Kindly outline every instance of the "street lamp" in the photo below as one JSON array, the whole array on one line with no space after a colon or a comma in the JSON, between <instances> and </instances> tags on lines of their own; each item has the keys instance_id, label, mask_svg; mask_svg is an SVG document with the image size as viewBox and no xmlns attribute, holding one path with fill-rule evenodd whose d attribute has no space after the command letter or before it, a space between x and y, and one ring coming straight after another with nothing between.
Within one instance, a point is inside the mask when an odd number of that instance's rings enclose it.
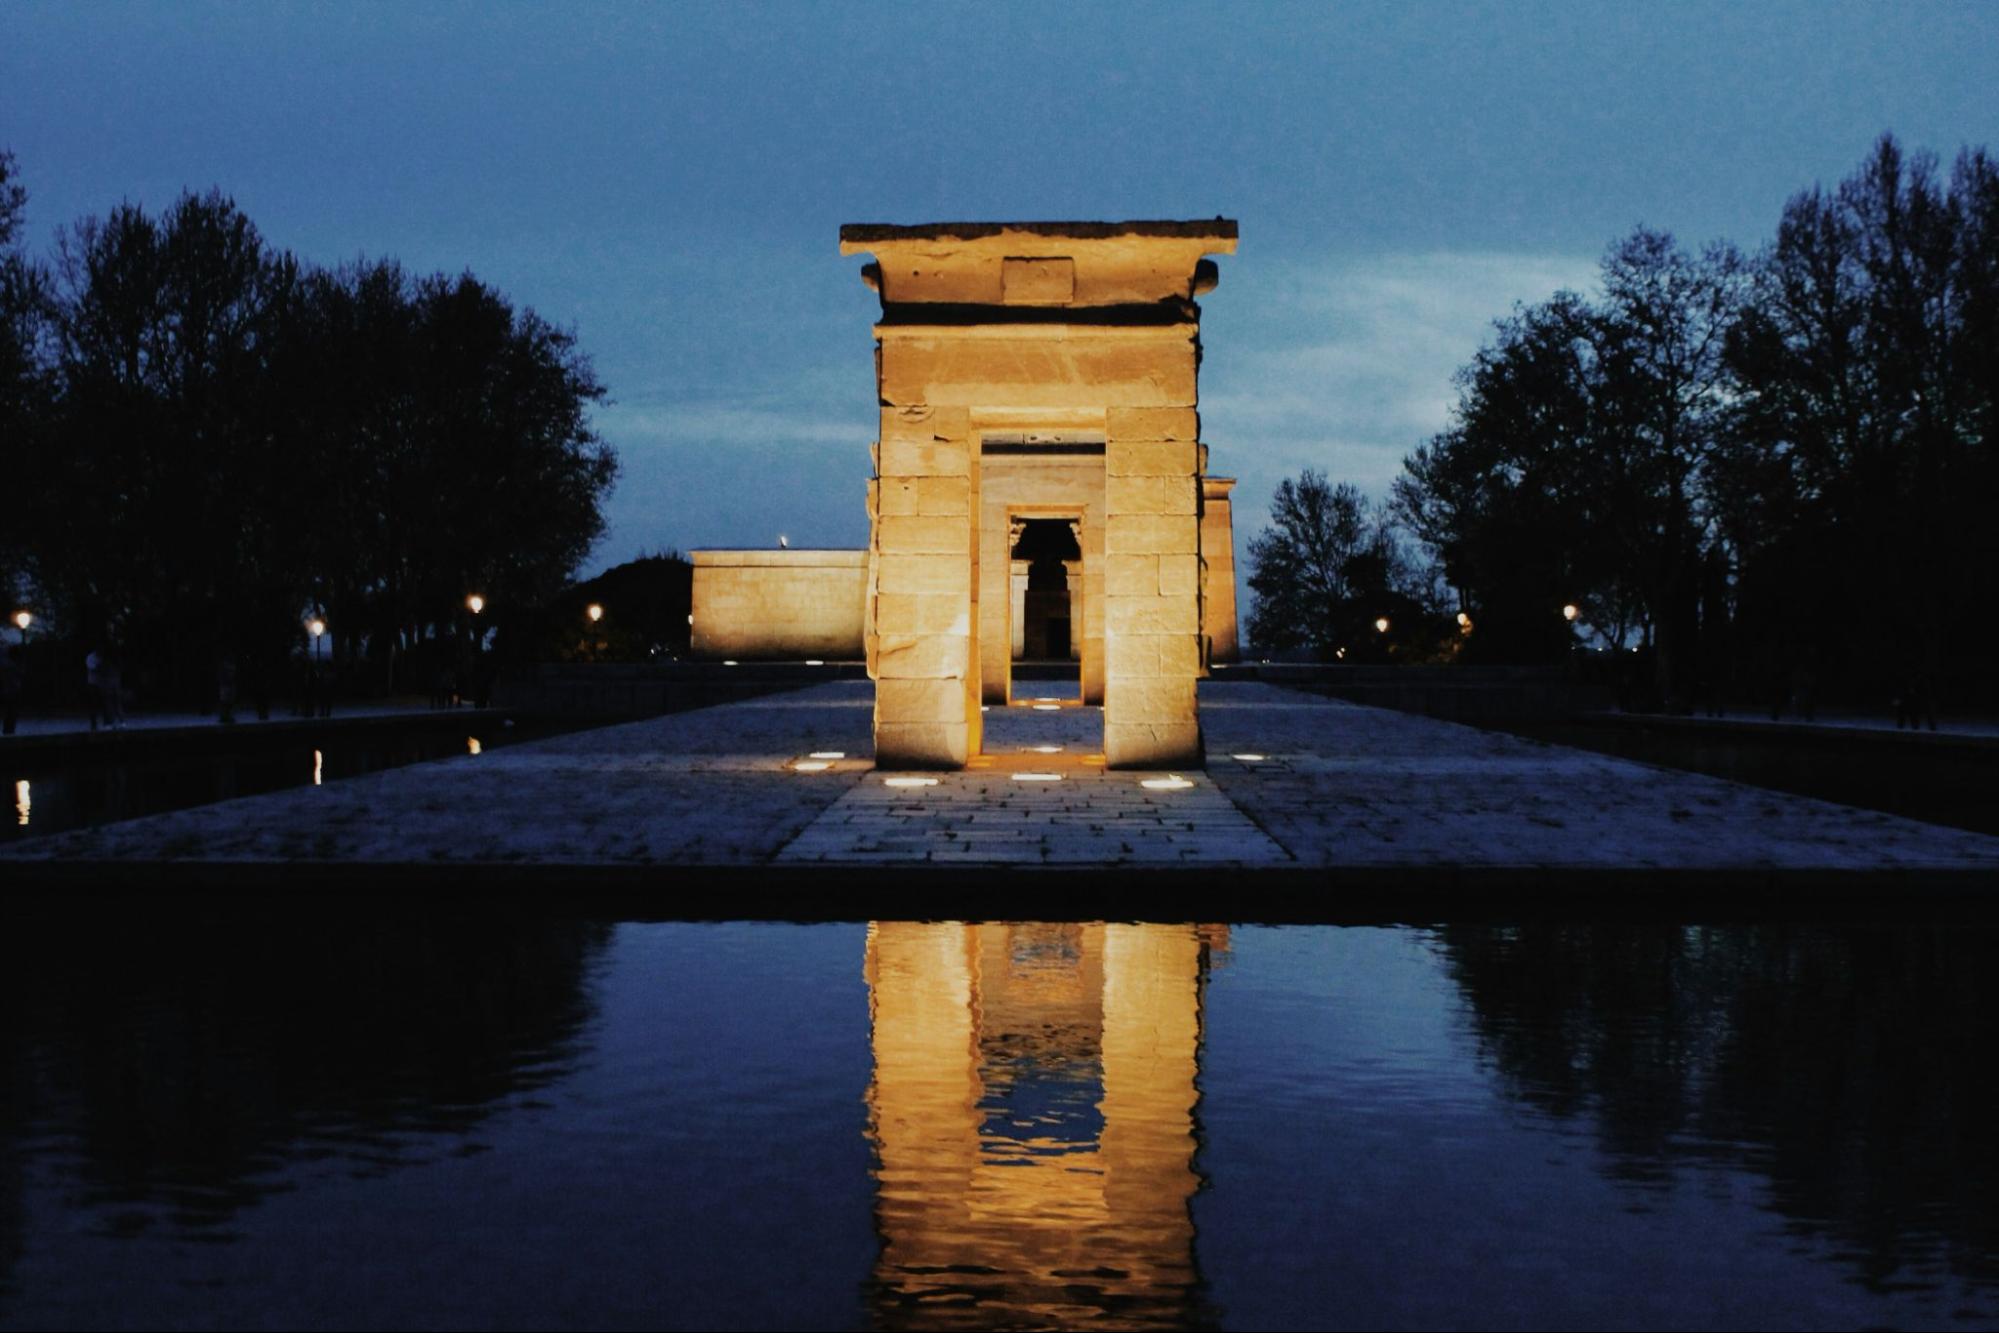
<instances>
[{"instance_id":1,"label":"street lamp","mask_svg":"<svg viewBox=\"0 0 1999 1333\"><path fill-rule=\"evenodd\" d=\"M585 613L587 617L593 624L600 621L604 614L604 609L601 604L591 603L586 608Z\"/></svg>"},{"instance_id":2,"label":"street lamp","mask_svg":"<svg viewBox=\"0 0 1999 1333\"><path fill-rule=\"evenodd\" d=\"M465 603L468 609L475 615L481 614L485 605L485 600L482 596L475 593L467 596Z\"/></svg>"},{"instance_id":3,"label":"street lamp","mask_svg":"<svg viewBox=\"0 0 1999 1333\"><path fill-rule=\"evenodd\" d=\"M33 621L33 616L27 609L20 609L10 618L19 632L22 644L25 645L27 637L27 632Z\"/></svg>"},{"instance_id":4,"label":"street lamp","mask_svg":"<svg viewBox=\"0 0 1999 1333\"><path fill-rule=\"evenodd\" d=\"M1374 626L1377 632L1385 634L1390 629L1390 621L1386 616L1375 619Z\"/></svg>"},{"instance_id":5,"label":"street lamp","mask_svg":"<svg viewBox=\"0 0 1999 1333\"><path fill-rule=\"evenodd\" d=\"M1567 603L1562 608L1562 613L1565 620L1569 622L1573 622L1579 617L1579 607L1573 603Z\"/></svg>"}]
</instances>

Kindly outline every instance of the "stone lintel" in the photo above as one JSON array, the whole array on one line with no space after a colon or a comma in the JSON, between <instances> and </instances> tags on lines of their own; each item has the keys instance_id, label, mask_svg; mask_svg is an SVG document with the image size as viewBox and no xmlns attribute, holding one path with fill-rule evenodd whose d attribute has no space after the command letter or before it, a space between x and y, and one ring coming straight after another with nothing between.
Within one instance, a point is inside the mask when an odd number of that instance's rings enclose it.
<instances>
[{"instance_id":1,"label":"stone lintel","mask_svg":"<svg viewBox=\"0 0 1999 1333\"><path fill-rule=\"evenodd\" d=\"M1193 222L941 223L910 227L852 223L841 231L842 253L872 253L876 260L865 269L864 280L880 294L886 312L904 303L976 307L983 315L959 317L976 322L1082 308L1176 304L1186 308L1182 318L1199 318L1191 308L1193 297L1212 288L1217 270L1205 255L1233 253L1237 245L1236 223L1226 219Z\"/></svg>"},{"instance_id":2,"label":"stone lintel","mask_svg":"<svg viewBox=\"0 0 1999 1333\"><path fill-rule=\"evenodd\" d=\"M1183 342L1198 339L1199 329L1197 322L1143 323L1078 322L1073 317L1081 315L1087 318L1092 312L1073 308L1048 309L1037 308L1036 313L1060 315L1063 319L1014 322L922 323L878 323L872 327L876 338L884 341L921 338L963 340L1070 340L1087 338Z\"/></svg>"},{"instance_id":3,"label":"stone lintel","mask_svg":"<svg viewBox=\"0 0 1999 1333\"><path fill-rule=\"evenodd\" d=\"M704 548L687 552L690 565L703 567L864 567L869 559L866 549L808 548L745 549Z\"/></svg>"},{"instance_id":4,"label":"stone lintel","mask_svg":"<svg viewBox=\"0 0 1999 1333\"><path fill-rule=\"evenodd\" d=\"M1239 231L1237 220L1219 218L1198 220L947 222L919 224L849 223L839 227L842 254L869 252L886 243L1004 241L1010 236L1071 240L1113 240L1125 237L1171 238L1212 242L1210 253L1234 253Z\"/></svg>"}]
</instances>

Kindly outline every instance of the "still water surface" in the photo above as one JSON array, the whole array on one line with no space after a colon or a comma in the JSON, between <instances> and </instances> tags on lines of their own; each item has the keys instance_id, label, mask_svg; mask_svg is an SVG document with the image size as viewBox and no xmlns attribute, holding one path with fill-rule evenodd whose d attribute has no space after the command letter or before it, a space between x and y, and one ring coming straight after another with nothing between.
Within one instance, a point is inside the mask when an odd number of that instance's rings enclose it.
<instances>
[{"instance_id":1,"label":"still water surface","mask_svg":"<svg viewBox=\"0 0 1999 1333\"><path fill-rule=\"evenodd\" d=\"M136 922L104 912L6 920L0 1068L0 1326L464 1325L1151 1326L1993 1326L1999 1319L1999 1098L1988 1070L1999 1028L1999 936L1987 928L1527 926L1412 929L1056 924L608 924L529 915L209 908Z\"/></svg>"}]
</instances>

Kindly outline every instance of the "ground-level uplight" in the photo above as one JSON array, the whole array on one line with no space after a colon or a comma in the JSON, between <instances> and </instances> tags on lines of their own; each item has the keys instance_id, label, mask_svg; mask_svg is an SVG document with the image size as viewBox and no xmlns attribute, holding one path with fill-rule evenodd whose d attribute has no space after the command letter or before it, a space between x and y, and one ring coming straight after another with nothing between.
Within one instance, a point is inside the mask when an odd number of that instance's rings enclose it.
<instances>
[{"instance_id":1,"label":"ground-level uplight","mask_svg":"<svg viewBox=\"0 0 1999 1333\"><path fill-rule=\"evenodd\" d=\"M897 776L883 779L885 786L900 788L929 787L937 785L939 780L933 777L919 777Z\"/></svg>"},{"instance_id":2,"label":"ground-level uplight","mask_svg":"<svg viewBox=\"0 0 1999 1333\"><path fill-rule=\"evenodd\" d=\"M832 768L832 762L827 760L813 760L809 759L795 762L793 766L794 771L803 772L818 772Z\"/></svg>"},{"instance_id":3,"label":"ground-level uplight","mask_svg":"<svg viewBox=\"0 0 1999 1333\"><path fill-rule=\"evenodd\" d=\"M1033 753L1052 754L1061 752L1063 747L1059 745L1040 745L1038 746L1028 747Z\"/></svg>"},{"instance_id":4,"label":"ground-level uplight","mask_svg":"<svg viewBox=\"0 0 1999 1333\"><path fill-rule=\"evenodd\" d=\"M838 760L847 757L844 751L819 751L811 753L809 757L816 760Z\"/></svg>"},{"instance_id":5,"label":"ground-level uplight","mask_svg":"<svg viewBox=\"0 0 1999 1333\"><path fill-rule=\"evenodd\" d=\"M1057 782L1061 780L1061 775L1057 773L1039 772L1016 772L1011 775L1013 780L1025 782Z\"/></svg>"},{"instance_id":6,"label":"ground-level uplight","mask_svg":"<svg viewBox=\"0 0 1999 1333\"><path fill-rule=\"evenodd\" d=\"M826 665L823 659L807 659L805 665L814 667Z\"/></svg>"},{"instance_id":7,"label":"ground-level uplight","mask_svg":"<svg viewBox=\"0 0 1999 1333\"><path fill-rule=\"evenodd\" d=\"M1238 753L1230 756L1240 762L1251 763L1264 762L1268 756L1258 753Z\"/></svg>"},{"instance_id":8,"label":"ground-level uplight","mask_svg":"<svg viewBox=\"0 0 1999 1333\"><path fill-rule=\"evenodd\" d=\"M739 664L737 660L733 659L725 659L721 664L728 667L733 667Z\"/></svg>"},{"instance_id":9,"label":"ground-level uplight","mask_svg":"<svg viewBox=\"0 0 1999 1333\"><path fill-rule=\"evenodd\" d=\"M1140 784L1143 788L1153 790L1179 790L1189 788L1195 784L1175 773L1167 776L1143 779Z\"/></svg>"},{"instance_id":10,"label":"ground-level uplight","mask_svg":"<svg viewBox=\"0 0 1999 1333\"><path fill-rule=\"evenodd\" d=\"M1060 705L1053 703L1037 703L1032 706L1035 711L1060 711Z\"/></svg>"}]
</instances>

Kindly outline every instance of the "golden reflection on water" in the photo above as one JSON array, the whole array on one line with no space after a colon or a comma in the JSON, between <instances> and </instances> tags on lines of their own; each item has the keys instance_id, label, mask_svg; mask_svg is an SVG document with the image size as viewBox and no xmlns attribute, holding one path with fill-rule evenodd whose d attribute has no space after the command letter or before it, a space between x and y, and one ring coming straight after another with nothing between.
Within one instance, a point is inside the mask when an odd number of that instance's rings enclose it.
<instances>
[{"instance_id":1,"label":"golden reflection on water","mask_svg":"<svg viewBox=\"0 0 1999 1333\"><path fill-rule=\"evenodd\" d=\"M1101 1327L1183 1326L1203 1322L1189 1202L1199 1185L1194 1132L1204 982L1210 954L1227 948L1226 928L1127 924L953 924L880 922L869 929L865 976L870 989L874 1075L868 1092L869 1134L878 1159L876 1216L882 1247L869 1292L873 1318L884 1327L1040 1326L1085 1322Z\"/></svg>"}]
</instances>

